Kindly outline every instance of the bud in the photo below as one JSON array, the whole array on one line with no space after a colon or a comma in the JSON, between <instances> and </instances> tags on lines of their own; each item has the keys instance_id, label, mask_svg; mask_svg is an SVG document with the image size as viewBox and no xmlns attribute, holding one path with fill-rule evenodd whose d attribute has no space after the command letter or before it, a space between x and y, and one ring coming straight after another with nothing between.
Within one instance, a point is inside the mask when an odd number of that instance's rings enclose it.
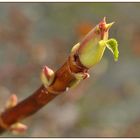
<instances>
[{"instance_id":1,"label":"bud","mask_svg":"<svg viewBox=\"0 0 140 140\"><path fill-rule=\"evenodd\" d=\"M90 77L88 73L75 73L74 75L76 79L81 80L85 79Z\"/></svg>"},{"instance_id":2,"label":"bud","mask_svg":"<svg viewBox=\"0 0 140 140\"><path fill-rule=\"evenodd\" d=\"M77 50L79 57L80 61L85 67L89 68L93 66L98 63L101 59L104 53L106 47L110 49L113 53L113 55L115 50L115 53L114 57L119 57L116 54L118 54L117 44L115 39L109 41L108 38L109 30L114 23L115 22L109 23L111 24L106 24L106 18L104 18L99 24L88 33L82 41L78 44L79 46ZM117 58L114 59L117 60ZM77 49L77 44L76 47ZM114 46L115 45L117 46ZM116 49L113 49L114 48Z\"/></svg>"},{"instance_id":3,"label":"bud","mask_svg":"<svg viewBox=\"0 0 140 140\"><path fill-rule=\"evenodd\" d=\"M8 99L6 103L6 107L7 109L12 107L16 106L18 100L16 95L14 94L12 94L9 99Z\"/></svg>"},{"instance_id":4,"label":"bud","mask_svg":"<svg viewBox=\"0 0 140 140\"><path fill-rule=\"evenodd\" d=\"M53 82L54 78L54 71L47 67L48 66L43 66L45 67L42 69L41 75L41 79L45 87L47 87Z\"/></svg>"},{"instance_id":5,"label":"bud","mask_svg":"<svg viewBox=\"0 0 140 140\"><path fill-rule=\"evenodd\" d=\"M10 128L10 131L14 134L16 135L24 133L27 129L28 127L27 126L23 124L18 122L18 123L13 124Z\"/></svg>"}]
</instances>

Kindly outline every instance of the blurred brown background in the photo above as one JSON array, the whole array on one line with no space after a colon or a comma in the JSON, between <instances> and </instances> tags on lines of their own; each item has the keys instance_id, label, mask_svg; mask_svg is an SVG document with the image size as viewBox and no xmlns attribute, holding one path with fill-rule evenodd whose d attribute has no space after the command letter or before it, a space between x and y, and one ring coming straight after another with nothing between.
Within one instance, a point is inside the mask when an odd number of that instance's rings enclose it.
<instances>
[{"instance_id":1,"label":"blurred brown background","mask_svg":"<svg viewBox=\"0 0 140 140\"><path fill-rule=\"evenodd\" d=\"M90 70L90 78L81 82L81 84L76 88L71 90L67 93L62 94L46 106L33 116L23 121L29 128L26 133L15 137L140 137L140 44L140 3L0 3L0 94L0 109L3 110L6 101L11 94L15 93L18 97L20 101L28 96L39 87L41 83L40 78L40 72L43 65L47 65L52 69L56 70L63 64L69 53L73 45L80 41L83 36L105 16L107 17L107 22L115 21L110 33L110 37L114 37L118 40L119 44L120 57L117 63L114 62L112 54L107 49L100 64ZM14 137L16 136L6 131L1 137Z\"/></svg>"}]
</instances>

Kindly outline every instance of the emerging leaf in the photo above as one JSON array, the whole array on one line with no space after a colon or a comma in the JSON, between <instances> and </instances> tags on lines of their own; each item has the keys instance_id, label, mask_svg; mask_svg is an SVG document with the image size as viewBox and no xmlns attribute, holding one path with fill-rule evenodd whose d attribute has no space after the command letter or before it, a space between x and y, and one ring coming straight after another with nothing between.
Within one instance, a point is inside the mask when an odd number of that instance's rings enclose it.
<instances>
[{"instance_id":1,"label":"emerging leaf","mask_svg":"<svg viewBox=\"0 0 140 140\"><path fill-rule=\"evenodd\" d=\"M108 39L110 40L106 41L106 45L108 49L112 52L114 56L114 60L117 61L119 56L118 45L117 41L114 39Z\"/></svg>"}]
</instances>

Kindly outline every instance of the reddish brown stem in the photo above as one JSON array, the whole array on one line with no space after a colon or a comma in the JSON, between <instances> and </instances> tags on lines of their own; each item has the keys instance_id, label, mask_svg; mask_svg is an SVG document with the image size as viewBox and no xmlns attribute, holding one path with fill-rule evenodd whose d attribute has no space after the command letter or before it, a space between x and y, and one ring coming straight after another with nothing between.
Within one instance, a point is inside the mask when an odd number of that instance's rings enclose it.
<instances>
[{"instance_id":1,"label":"reddish brown stem","mask_svg":"<svg viewBox=\"0 0 140 140\"><path fill-rule=\"evenodd\" d=\"M79 60L77 55L70 55L64 65L59 69L56 72L55 80L54 81L51 86L50 86L47 88L46 89L43 85L38 89L30 96L16 105L15 107L8 109L1 113L0 118L1 118L0 129L0 133L1 133L7 130L13 124L21 120L30 116L35 113L48 103L58 95L64 91L66 90L66 89L73 80L75 80L75 78L72 74L74 71L74 73L86 71L88 70L83 66L81 64Z\"/></svg>"}]
</instances>

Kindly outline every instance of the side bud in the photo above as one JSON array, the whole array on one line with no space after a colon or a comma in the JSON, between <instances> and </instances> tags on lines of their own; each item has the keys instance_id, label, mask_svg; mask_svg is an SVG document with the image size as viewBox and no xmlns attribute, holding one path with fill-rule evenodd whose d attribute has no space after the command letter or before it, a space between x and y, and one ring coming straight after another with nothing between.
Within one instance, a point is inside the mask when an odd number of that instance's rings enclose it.
<instances>
[{"instance_id":1,"label":"side bud","mask_svg":"<svg viewBox=\"0 0 140 140\"><path fill-rule=\"evenodd\" d=\"M16 135L21 134L25 132L26 132L26 131L28 127L27 126L23 124L18 122L18 123L13 124L10 128L10 131L14 134Z\"/></svg>"},{"instance_id":2,"label":"side bud","mask_svg":"<svg viewBox=\"0 0 140 140\"><path fill-rule=\"evenodd\" d=\"M41 81L42 81L44 86L47 87L52 84L53 81L55 76L54 71L46 66L44 66L43 70L42 68L41 77Z\"/></svg>"},{"instance_id":3,"label":"side bud","mask_svg":"<svg viewBox=\"0 0 140 140\"><path fill-rule=\"evenodd\" d=\"M13 93L7 101L6 104L6 108L8 109L12 107L16 106L16 105L18 101L17 96L14 94Z\"/></svg>"},{"instance_id":4,"label":"side bud","mask_svg":"<svg viewBox=\"0 0 140 140\"><path fill-rule=\"evenodd\" d=\"M89 74L85 72L86 73L75 73L74 75L77 80L82 80L90 77L90 75Z\"/></svg>"}]
</instances>

